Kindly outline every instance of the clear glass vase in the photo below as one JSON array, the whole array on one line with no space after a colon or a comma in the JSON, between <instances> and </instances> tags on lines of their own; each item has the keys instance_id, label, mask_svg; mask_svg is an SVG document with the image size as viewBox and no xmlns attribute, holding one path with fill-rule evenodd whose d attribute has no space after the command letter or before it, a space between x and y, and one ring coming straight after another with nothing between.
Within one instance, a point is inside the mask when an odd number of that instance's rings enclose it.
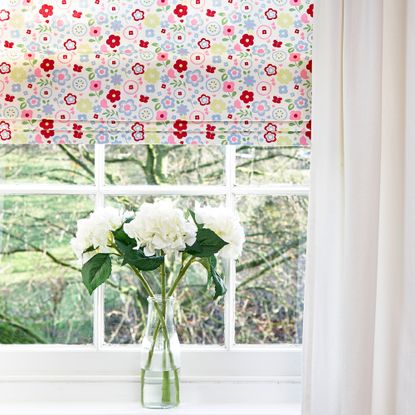
<instances>
[{"instance_id":1,"label":"clear glass vase","mask_svg":"<svg viewBox=\"0 0 415 415\"><path fill-rule=\"evenodd\" d=\"M179 383L180 355L180 346L174 322L174 304L175 300L172 296L163 301L162 296L155 296L155 298L149 297L148 300L149 306L147 324L144 338L142 343L141 372L141 397L142 405L147 408L171 408L177 406L180 400Z\"/></svg>"}]
</instances>

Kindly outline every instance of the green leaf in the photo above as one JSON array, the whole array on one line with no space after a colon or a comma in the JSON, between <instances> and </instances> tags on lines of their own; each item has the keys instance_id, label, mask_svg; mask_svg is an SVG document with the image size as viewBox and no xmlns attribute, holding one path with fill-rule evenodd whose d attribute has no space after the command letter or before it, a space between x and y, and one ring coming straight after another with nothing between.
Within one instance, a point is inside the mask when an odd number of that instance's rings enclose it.
<instances>
[{"instance_id":1,"label":"green leaf","mask_svg":"<svg viewBox=\"0 0 415 415\"><path fill-rule=\"evenodd\" d=\"M164 256L153 256L149 257L145 255L142 249L136 249L136 246L131 244L127 244L117 239L115 242L118 249L123 255L123 261L122 265L128 264L133 266L142 271L149 271L157 269L164 261Z\"/></svg>"},{"instance_id":2,"label":"green leaf","mask_svg":"<svg viewBox=\"0 0 415 415\"><path fill-rule=\"evenodd\" d=\"M105 282L111 275L111 262L110 255L106 253L99 253L93 257L83 265L82 270L82 274L83 282L87 289L90 294L99 286Z\"/></svg>"},{"instance_id":3,"label":"green leaf","mask_svg":"<svg viewBox=\"0 0 415 415\"><path fill-rule=\"evenodd\" d=\"M201 258L199 261L205 268L207 270L208 276L207 286L210 287L213 283L215 290L214 299L215 299L226 294L227 290L223 277L217 272L216 268L217 262L216 258L213 254L211 257L205 258Z\"/></svg>"}]
</instances>

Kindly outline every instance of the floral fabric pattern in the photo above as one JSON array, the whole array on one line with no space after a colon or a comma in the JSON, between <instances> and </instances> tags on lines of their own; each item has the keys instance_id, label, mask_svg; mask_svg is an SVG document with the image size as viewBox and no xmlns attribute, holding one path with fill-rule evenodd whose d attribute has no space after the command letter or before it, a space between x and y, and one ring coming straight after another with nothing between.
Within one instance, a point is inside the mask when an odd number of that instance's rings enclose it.
<instances>
[{"instance_id":1,"label":"floral fabric pattern","mask_svg":"<svg viewBox=\"0 0 415 415\"><path fill-rule=\"evenodd\" d=\"M308 0L2 0L0 4L0 143L110 143L121 144L144 143L185 144L309 145L311 137L311 55L313 4Z\"/></svg>"}]
</instances>

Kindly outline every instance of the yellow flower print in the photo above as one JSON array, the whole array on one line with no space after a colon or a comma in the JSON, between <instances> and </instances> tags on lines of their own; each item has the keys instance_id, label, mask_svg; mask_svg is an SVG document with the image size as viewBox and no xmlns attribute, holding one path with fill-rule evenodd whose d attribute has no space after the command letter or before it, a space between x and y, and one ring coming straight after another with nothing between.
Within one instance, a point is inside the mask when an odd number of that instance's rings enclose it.
<instances>
[{"instance_id":1,"label":"yellow flower print","mask_svg":"<svg viewBox=\"0 0 415 415\"><path fill-rule=\"evenodd\" d=\"M143 76L145 81L151 84L154 84L159 81L160 77L160 72L156 69L154 68L150 68L145 71L144 76Z\"/></svg>"},{"instance_id":2,"label":"yellow flower print","mask_svg":"<svg viewBox=\"0 0 415 415\"><path fill-rule=\"evenodd\" d=\"M150 14L147 14L143 22L146 27L151 28L157 28L160 24L160 18L158 14L152 13L148 13Z\"/></svg>"},{"instance_id":3,"label":"yellow flower print","mask_svg":"<svg viewBox=\"0 0 415 415\"><path fill-rule=\"evenodd\" d=\"M222 55L226 53L226 48L224 44L218 43L217 44L213 44L211 47L211 53L214 55Z\"/></svg>"},{"instance_id":4,"label":"yellow flower print","mask_svg":"<svg viewBox=\"0 0 415 415\"><path fill-rule=\"evenodd\" d=\"M17 28L23 28L24 26L25 21L24 16L22 13L15 12L10 14L10 23L12 27Z\"/></svg>"},{"instance_id":5,"label":"yellow flower print","mask_svg":"<svg viewBox=\"0 0 415 415\"><path fill-rule=\"evenodd\" d=\"M77 52L81 55L87 55L92 53L93 52L92 49L88 43L80 43L77 48Z\"/></svg>"},{"instance_id":6,"label":"yellow flower print","mask_svg":"<svg viewBox=\"0 0 415 415\"><path fill-rule=\"evenodd\" d=\"M288 84L293 78L293 76L289 69L281 69L278 71L277 78L278 82L281 84Z\"/></svg>"},{"instance_id":7,"label":"yellow flower print","mask_svg":"<svg viewBox=\"0 0 415 415\"><path fill-rule=\"evenodd\" d=\"M277 21L278 26L282 28L288 28L291 26L292 26L294 20L292 16L293 15L291 15L287 13L281 13L278 18Z\"/></svg>"},{"instance_id":8,"label":"yellow flower print","mask_svg":"<svg viewBox=\"0 0 415 415\"><path fill-rule=\"evenodd\" d=\"M79 99L76 105L77 112L78 111L84 113L88 113L92 111L92 104L90 100L86 98L82 98L84 99Z\"/></svg>"},{"instance_id":9,"label":"yellow flower print","mask_svg":"<svg viewBox=\"0 0 415 415\"><path fill-rule=\"evenodd\" d=\"M27 71L25 68L21 67L14 67L11 72L10 77L13 81L22 83L27 77Z\"/></svg>"},{"instance_id":10,"label":"yellow flower print","mask_svg":"<svg viewBox=\"0 0 415 415\"><path fill-rule=\"evenodd\" d=\"M218 113L222 113L225 110L226 106L225 102L221 99L213 99L210 106L212 112Z\"/></svg>"}]
</instances>

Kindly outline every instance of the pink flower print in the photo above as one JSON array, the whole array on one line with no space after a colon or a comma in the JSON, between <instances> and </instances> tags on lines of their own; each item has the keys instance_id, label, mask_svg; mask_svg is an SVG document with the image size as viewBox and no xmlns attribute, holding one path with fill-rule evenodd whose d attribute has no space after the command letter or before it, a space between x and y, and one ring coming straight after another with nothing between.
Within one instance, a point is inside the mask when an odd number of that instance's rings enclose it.
<instances>
[{"instance_id":1,"label":"pink flower print","mask_svg":"<svg viewBox=\"0 0 415 415\"><path fill-rule=\"evenodd\" d=\"M168 4L168 0L157 0L157 5L160 6L167 6Z\"/></svg>"},{"instance_id":2,"label":"pink flower print","mask_svg":"<svg viewBox=\"0 0 415 415\"><path fill-rule=\"evenodd\" d=\"M76 41L72 40L73 39L69 39L64 42L64 47L69 51L75 50L77 46Z\"/></svg>"},{"instance_id":3,"label":"pink flower print","mask_svg":"<svg viewBox=\"0 0 415 415\"><path fill-rule=\"evenodd\" d=\"M32 119L33 113L33 111L31 110L23 110L21 114L22 119Z\"/></svg>"},{"instance_id":4,"label":"pink flower print","mask_svg":"<svg viewBox=\"0 0 415 415\"><path fill-rule=\"evenodd\" d=\"M234 91L235 84L233 83L235 82L227 81L223 83L223 89L225 92L229 92L229 93Z\"/></svg>"},{"instance_id":5,"label":"pink flower print","mask_svg":"<svg viewBox=\"0 0 415 415\"><path fill-rule=\"evenodd\" d=\"M156 112L156 120L159 121L163 121L167 120L168 113L166 112L168 111L166 111L161 110Z\"/></svg>"},{"instance_id":6,"label":"pink flower print","mask_svg":"<svg viewBox=\"0 0 415 415\"><path fill-rule=\"evenodd\" d=\"M301 56L299 53L291 53L289 57L289 60L292 62L298 62L300 60Z\"/></svg>"},{"instance_id":7,"label":"pink flower print","mask_svg":"<svg viewBox=\"0 0 415 415\"><path fill-rule=\"evenodd\" d=\"M233 35L235 31L235 27L232 25L225 25L223 28L223 34L226 36L231 36Z\"/></svg>"},{"instance_id":8,"label":"pink flower print","mask_svg":"<svg viewBox=\"0 0 415 415\"><path fill-rule=\"evenodd\" d=\"M301 4L301 0L290 0L290 4L294 6L297 6Z\"/></svg>"},{"instance_id":9,"label":"pink flower print","mask_svg":"<svg viewBox=\"0 0 415 415\"><path fill-rule=\"evenodd\" d=\"M97 26L94 26L90 28L89 32L90 36L94 37L98 37L101 33L101 27Z\"/></svg>"},{"instance_id":10,"label":"pink flower print","mask_svg":"<svg viewBox=\"0 0 415 415\"><path fill-rule=\"evenodd\" d=\"M291 111L290 114L290 120L296 121L301 119L301 111Z\"/></svg>"},{"instance_id":11,"label":"pink flower print","mask_svg":"<svg viewBox=\"0 0 415 415\"><path fill-rule=\"evenodd\" d=\"M166 61L168 58L168 53L164 52L161 52L157 54L157 60L162 61Z\"/></svg>"},{"instance_id":12,"label":"pink flower print","mask_svg":"<svg viewBox=\"0 0 415 415\"><path fill-rule=\"evenodd\" d=\"M90 82L90 90L93 91L99 91L101 88L101 81L97 80L94 80Z\"/></svg>"}]
</instances>

